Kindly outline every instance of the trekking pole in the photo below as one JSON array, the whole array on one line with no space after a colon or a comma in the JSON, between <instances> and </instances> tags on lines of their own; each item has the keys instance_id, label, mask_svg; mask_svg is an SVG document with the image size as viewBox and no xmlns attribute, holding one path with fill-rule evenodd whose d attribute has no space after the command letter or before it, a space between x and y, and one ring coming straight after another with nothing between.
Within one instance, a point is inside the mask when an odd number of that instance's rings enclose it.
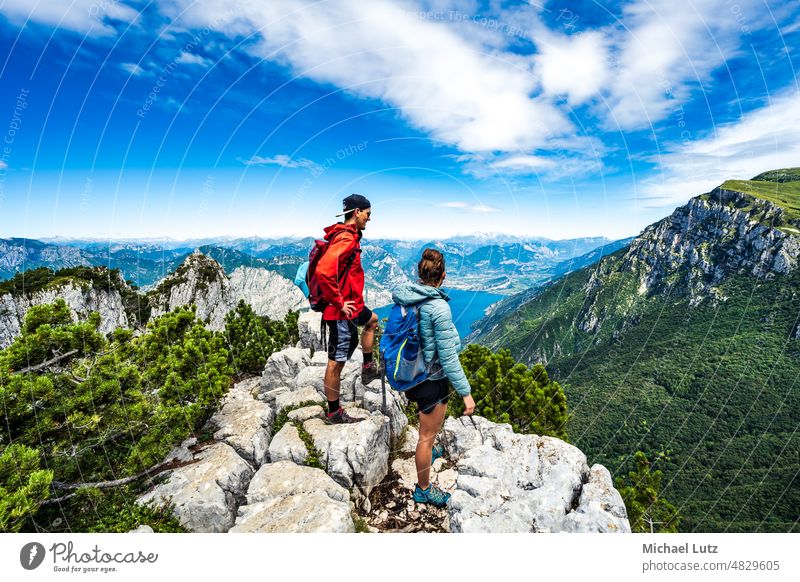
<instances>
[{"instance_id":1,"label":"trekking pole","mask_svg":"<svg viewBox=\"0 0 800 582\"><path fill-rule=\"evenodd\" d=\"M385 365L383 359L381 359L380 364L381 377L382 397L382 414L386 415L387 410L386 400L385 377Z\"/></svg>"}]
</instances>

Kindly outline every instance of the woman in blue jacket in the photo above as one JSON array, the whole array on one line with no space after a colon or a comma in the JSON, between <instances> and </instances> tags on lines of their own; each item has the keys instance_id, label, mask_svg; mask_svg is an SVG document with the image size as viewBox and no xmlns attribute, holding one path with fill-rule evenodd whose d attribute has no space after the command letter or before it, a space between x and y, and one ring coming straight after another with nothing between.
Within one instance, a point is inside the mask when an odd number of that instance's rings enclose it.
<instances>
[{"instance_id":1,"label":"woman in blue jacket","mask_svg":"<svg viewBox=\"0 0 800 582\"><path fill-rule=\"evenodd\" d=\"M440 288L445 278L445 262L442 253L434 249L425 249L418 265L419 282L406 285L393 293L393 301L404 306L413 306L419 304L419 325L424 357L431 373L426 381L404 392L409 400L417 403L419 410L419 438L415 457L418 479L413 496L416 502L429 503L438 507L445 506L450 495L429 483L431 463L444 454L441 445L433 446L435 439L443 424L449 397L449 383L464 400L465 408L464 414L470 415L474 412L475 403L470 393L471 389L458 357L461 346L459 335L453 323L448 295Z\"/></svg>"}]
</instances>

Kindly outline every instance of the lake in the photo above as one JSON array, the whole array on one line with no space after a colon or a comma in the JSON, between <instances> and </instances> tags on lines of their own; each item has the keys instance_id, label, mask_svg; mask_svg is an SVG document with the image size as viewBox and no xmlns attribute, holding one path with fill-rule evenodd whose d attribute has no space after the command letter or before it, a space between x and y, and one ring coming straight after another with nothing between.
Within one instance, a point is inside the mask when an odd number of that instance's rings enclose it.
<instances>
[{"instance_id":1,"label":"lake","mask_svg":"<svg viewBox=\"0 0 800 582\"><path fill-rule=\"evenodd\" d=\"M471 332L470 325L484 316L484 310L492 304L505 298L507 296L498 294L479 291L449 290L444 288L450 297L449 304L457 330L462 340ZM393 305L388 305L376 309L379 319L387 318Z\"/></svg>"}]
</instances>

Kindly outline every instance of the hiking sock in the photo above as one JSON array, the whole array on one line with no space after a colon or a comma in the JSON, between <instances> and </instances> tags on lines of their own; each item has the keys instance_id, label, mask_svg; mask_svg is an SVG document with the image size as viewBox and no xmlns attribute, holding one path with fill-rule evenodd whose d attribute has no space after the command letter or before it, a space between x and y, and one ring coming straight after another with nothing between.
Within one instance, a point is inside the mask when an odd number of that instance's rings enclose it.
<instances>
[{"instance_id":1,"label":"hiking sock","mask_svg":"<svg viewBox=\"0 0 800 582\"><path fill-rule=\"evenodd\" d=\"M430 489L431 485L429 482L429 485L425 488L424 489L420 487L418 483L417 482L417 487L423 492L428 492Z\"/></svg>"},{"instance_id":2,"label":"hiking sock","mask_svg":"<svg viewBox=\"0 0 800 582\"><path fill-rule=\"evenodd\" d=\"M363 355L363 367L367 367L372 361L373 359L373 354L372 352L366 353L368 352L364 352Z\"/></svg>"},{"instance_id":3,"label":"hiking sock","mask_svg":"<svg viewBox=\"0 0 800 582\"><path fill-rule=\"evenodd\" d=\"M340 407L339 399L337 398L336 400L332 401L329 400L328 403L329 410L329 414L331 414L337 411Z\"/></svg>"}]
</instances>

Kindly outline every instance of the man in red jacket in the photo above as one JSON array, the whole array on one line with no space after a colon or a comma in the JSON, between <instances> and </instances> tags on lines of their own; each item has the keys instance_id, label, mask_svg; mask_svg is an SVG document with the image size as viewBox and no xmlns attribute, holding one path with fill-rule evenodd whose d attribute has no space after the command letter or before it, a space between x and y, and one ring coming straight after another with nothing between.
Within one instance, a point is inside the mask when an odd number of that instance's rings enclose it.
<instances>
[{"instance_id":1,"label":"man in red jacket","mask_svg":"<svg viewBox=\"0 0 800 582\"><path fill-rule=\"evenodd\" d=\"M380 376L372 356L374 333L377 327L378 317L363 303L364 273L360 260L362 232L371 216L371 205L364 196L353 194L343 199L343 212L336 216L345 216L345 222L335 224L324 229L329 246L316 267L316 275L322 295L327 304L322 317L328 332L328 361L324 383L329 410L326 421L333 424L357 422L361 420L348 416L339 403L341 374L346 361L352 356L358 344L358 327L362 325L361 344L363 353L362 382L366 384Z\"/></svg>"}]
</instances>

